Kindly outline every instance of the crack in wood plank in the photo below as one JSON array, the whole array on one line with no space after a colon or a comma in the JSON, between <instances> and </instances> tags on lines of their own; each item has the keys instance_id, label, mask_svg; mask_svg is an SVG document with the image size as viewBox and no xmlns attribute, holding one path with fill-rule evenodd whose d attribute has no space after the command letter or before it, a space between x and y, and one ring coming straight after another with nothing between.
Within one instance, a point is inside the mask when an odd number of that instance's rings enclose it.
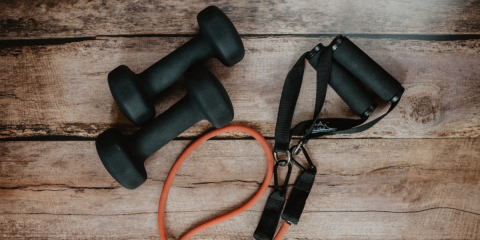
<instances>
[{"instance_id":1,"label":"crack in wood plank","mask_svg":"<svg viewBox=\"0 0 480 240\"><path fill-rule=\"evenodd\" d=\"M396 211L374 210L351 210L319 211L311 211L307 210L302 213L381 213L404 214L410 214L421 213L429 211L438 210L451 210L465 213L480 216L480 213L473 212L451 207L443 207L432 207L424 209L407 211ZM58 213L22 213L8 212L1 214L10 215L62 215L93 216L123 216L134 215L153 214L157 214L157 212L146 212L130 213L108 214L94 214ZM229 210L200 210L196 211L166 211L167 214L184 213L193 213L216 212L214 213L223 212L228 212ZM245 212L263 212L261 211L249 209Z\"/></svg>"},{"instance_id":2,"label":"crack in wood plank","mask_svg":"<svg viewBox=\"0 0 480 240\"><path fill-rule=\"evenodd\" d=\"M44 184L42 185L34 185L24 186L6 187L0 186L0 190L12 190L33 191L53 191L51 192L60 191L65 191L69 190L82 191L86 189L97 190L112 190L121 188L121 186L117 184L117 186L107 187L87 187L73 186L62 184Z\"/></svg>"},{"instance_id":3,"label":"crack in wood plank","mask_svg":"<svg viewBox=\"0 0 480 240\"><path fill-rule=\"evenodd\" d=\"M202 185L215 184L232 183L253 183L257 185L261 185L261 183L257 181L248 181L235 179L233 180L227 180L215 182L195 182L191 184L196 185Z\"/></svg>"}]
</instances>

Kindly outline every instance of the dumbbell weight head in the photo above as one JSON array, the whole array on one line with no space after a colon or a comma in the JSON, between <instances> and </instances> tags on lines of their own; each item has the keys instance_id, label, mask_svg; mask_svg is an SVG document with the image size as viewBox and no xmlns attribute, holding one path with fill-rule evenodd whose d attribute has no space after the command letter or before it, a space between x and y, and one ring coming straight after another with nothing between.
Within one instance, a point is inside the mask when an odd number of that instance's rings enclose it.
<instances>
[{"instance_id":1,"label":"dumbbell weight head","mask_svg":"<svg viewBox=\"0 0 480 240\"><path fill-rule=\"evenodd\" d=\"M114 99L121 110L129 120L138 125L142 125L155 117L154 98L161 92L181 77L185 72L189 68L213 57L218 58L225 66L232 66L244 58L244 47L241 39L233 24L225 14L215 6L210 6L203 10L197 15L197 19L200 30L199 34L183 45L139 74L135 74L127 66L120 66L109 73L108 78L109 86Z\"/></svg>"},{"instance_id":2,"label":"dumbbell weight head","mask_svg":"<svg viewBox=\"0 0 480 240\"><path fill-rule=\"evenodd\" d=\"M217 78L205 68L198 66L188 71L185 77L185 83L187 87L187 95L166 111L154 119L129 136L125 136L115 129L109 129L99 135L96 141L96 145L97 151L102 162L113 178L123 186L129 189L133 189L141 185L147 178L144 162L148 157L157 151L184 131L199 121L205 119L209 121L214 127L219 128L228 124L234 118L233 107L226 91Z\"/></svg>"},{"instance_id":3,"label":"dumbbell weight head","mask_svg":"<svg viewBox=\"0 0 480 240\"><path fill-rule=\"evenodd\" d=\"M156 113L155 110L153 98L145 92L146 88L142 87L139 75L136 74L125 65L121 65L109 73L108 80L109 85L113 98L123 113L134 123L138 125L154 118Z\"/></svg>"},{"instance_id":4,"label":"dumbbell weight head","mask_svg":"<svg viewBox=\"0 0 480 240\"><path fill-rule=\"evenodd\" d=\"M221 61L226 66L231 67L243 59L244 55L244 48L243 43L234 25L225 14L221 10L214 6L210 6L200 12L197 16L197 21L199 25L201 35L206 39L207 39L215 53L215 57Z\"/></svg>"}]
</instances>

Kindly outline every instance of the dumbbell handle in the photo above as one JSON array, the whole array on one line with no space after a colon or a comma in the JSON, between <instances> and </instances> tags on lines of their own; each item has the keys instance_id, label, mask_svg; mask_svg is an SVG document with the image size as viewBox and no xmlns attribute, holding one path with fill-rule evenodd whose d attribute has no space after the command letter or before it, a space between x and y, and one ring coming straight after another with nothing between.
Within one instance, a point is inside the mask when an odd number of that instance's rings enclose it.
<instances>
[{"instance_id":1,"label":"dumbbell handle","mask_svg":"<svg viewBox=\"0 0 480 240\"><path fill-rule=\"evenodd\" d=\"M142 86L149 99L153 99L155 95L162 91L179 79L188 68L206 60L214 56L214 52L208 42L203 38L200 33L193 38L163 58L148 68L140 74L140 83Z\"/></svg>"},{"instance_id":2,"label":"dumbbell handle","mask_svg":"<svg viewBox=\"0 0 480 240\"><path fill-rule=\"evenodd\" d=\"M196 123L204 119L204 117L200 109L195 106L189 96L187 95L167 110L145 125L131 135L127 137L127 144L124 145L129 148L129 152L133 154L135 159L146 159L176 137Z\"/></svg>"}]
</instances>

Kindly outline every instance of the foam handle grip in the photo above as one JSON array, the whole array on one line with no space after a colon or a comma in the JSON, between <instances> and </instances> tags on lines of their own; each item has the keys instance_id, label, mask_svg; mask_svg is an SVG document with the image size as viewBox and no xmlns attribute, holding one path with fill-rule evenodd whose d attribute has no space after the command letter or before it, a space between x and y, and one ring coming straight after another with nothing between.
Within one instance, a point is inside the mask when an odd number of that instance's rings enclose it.
<instances>
[{"instance_id":1,"label":"foam handle grip","mask_svg":"<svg viewBox=\"0 0 480 240\"><path fill-rule=\"evenodd\" d=\"M379 97L388 102L393 103L399 100L404 90L399 82L352 42L347 38L341 35L334 39L334 44L332 47L333 51L333 58L346 69L376 93Z\"/></svg>"},{"instance_id":2,"label":"foam handle grip","mask_svg":"<svg viewBox=\"0 0 480 240\"><path fill-rule=\"evenodd\" d=\"M374 99L362 85L361 82L335 61L332 61L332 70L331 74L330 85L335 91L355 113L363 119L367 118L372 111L378 106ZM309 63L317 70L318 54L321 52L319 51L309 59Z\"/></svg>"}]
</instances>

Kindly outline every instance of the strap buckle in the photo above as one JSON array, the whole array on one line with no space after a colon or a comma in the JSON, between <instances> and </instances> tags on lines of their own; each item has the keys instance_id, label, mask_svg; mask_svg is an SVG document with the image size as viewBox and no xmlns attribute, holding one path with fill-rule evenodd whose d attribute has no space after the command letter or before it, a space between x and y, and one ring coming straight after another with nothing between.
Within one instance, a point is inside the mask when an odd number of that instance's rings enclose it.
<instances>
[{"instance_id":1,"label":"strap buckle","mask_svg":"<svg viewBox=\"0 0 480 240\"><path fill-rule=\"evenodd\" d=\"M284 161L286 162L280 164L284 164L282 165L279 166L284 166L290 164L292 157L291 151L287 151L287 159L285 160L279 160L278 158L277 151L275 151L273 152L274 160L278 163Z\"/></svg>"}]
</instances>

